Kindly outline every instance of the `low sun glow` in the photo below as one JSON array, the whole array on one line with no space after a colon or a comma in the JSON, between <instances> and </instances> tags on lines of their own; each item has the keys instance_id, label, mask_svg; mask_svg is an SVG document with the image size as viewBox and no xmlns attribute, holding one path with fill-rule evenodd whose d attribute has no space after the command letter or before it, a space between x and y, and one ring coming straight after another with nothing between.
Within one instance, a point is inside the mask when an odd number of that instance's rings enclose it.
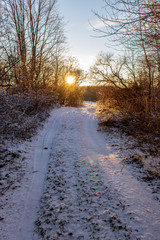
<instances>
[{"instance_id":1,"label":"low sun glow","mask_svg":"<svg viewBox=\"0 0 160 240\"><path fill-rule=\"evenodd\" d=\"M66 79L67 83L69 84L73 84L75 80L73 76L68 76Z\"/></svg>"}]
</instances>

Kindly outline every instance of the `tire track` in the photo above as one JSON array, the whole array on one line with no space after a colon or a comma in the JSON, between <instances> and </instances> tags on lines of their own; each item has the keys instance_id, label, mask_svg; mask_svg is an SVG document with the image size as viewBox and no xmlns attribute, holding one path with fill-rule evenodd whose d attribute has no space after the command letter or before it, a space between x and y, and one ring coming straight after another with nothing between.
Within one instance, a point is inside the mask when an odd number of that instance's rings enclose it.
<instances>
[{"instance_id":1,"label":"tire track","mask_svg":"<svg viewBox=\"0 0 160 240\"><path fill-rule=\"evenodd\" d=\"M99 166L98 160L97 149L93 143L86 130L86 126L91 126L93 120L92 116L70 108L66 110L63 120L63 126L57 137L57 145L53 146L49 166L49 170L47 175L44 193L41 200L41 205L38 218L36 222L36 227L39 234L39 239L57 240L78 240L82 239L86 240L91 239L104 239L108 240L112 239L125 240L130 239L131 231L127 226L126 220L120 219L119 212L123 212L124 204L119 199L119 195L116 191L112 190L110 185L107 186L104 182L103 175ZM68 113L69 110L72 115L72 122Z\"/></svg>"},{"instance_id":2,"label":"tire track","mask_svg":"<svg viewBox=\"0 0 160 240\"><path fill-rule=\"evenodd\" d=\"M30 186L26 195L24 206L23 210L20 217L19 224L18 228L17 228L15 240L27 240L32 239L32 237L34 230L34 220L35 222L37 216L37 212L39 208L39 204L40 198L43 192L43 187L46 174L48 166L48 163L51 150L55 136L59 130L61 122L61 116L60 114L57 118L56 114L57 110L56 108L51 114L50 118L46 124L34 146L33 161L33 168L32 175L30 178L29 186Z\"/></svg>"}]
</instances>

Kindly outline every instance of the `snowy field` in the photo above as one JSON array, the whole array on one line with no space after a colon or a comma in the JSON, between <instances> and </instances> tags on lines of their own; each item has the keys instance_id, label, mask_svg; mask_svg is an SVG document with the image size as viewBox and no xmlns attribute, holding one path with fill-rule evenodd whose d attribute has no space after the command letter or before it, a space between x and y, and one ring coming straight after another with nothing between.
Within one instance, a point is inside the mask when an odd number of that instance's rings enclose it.
<instances>
[{"instance_id":1,"label":"snowy field","mask_svg":"<svg viewBox=\"0 0 160 240\"><path fill-rule=\"evenodd\" d=\"M7 165L2 168L1 173L3 180L0 185L3 189L0 202L0 240L91 240L95 239L100 240L160 240L160 198L158 180L148 181L141 181L146 176L147 168L151 168L150 162L154 163L157 167L159 163L159 158L153 158L151 162L150 157L138 149L131 148L134 144L134 139L124 135L122 136L117 130L113 130L108 133L101 131L98 127L96 111L95 112L96 104L87 102L83 107L77 108L65 107L54 109L51 113L50 117L45 124L43 129L30 141L15 146L11 146L7 148L10 152L9 157L13 160L12 168ZM138 165L130 164L132 159L137 157L137 161L144 157L146 161Z\"/></svg>"}]
</instances>

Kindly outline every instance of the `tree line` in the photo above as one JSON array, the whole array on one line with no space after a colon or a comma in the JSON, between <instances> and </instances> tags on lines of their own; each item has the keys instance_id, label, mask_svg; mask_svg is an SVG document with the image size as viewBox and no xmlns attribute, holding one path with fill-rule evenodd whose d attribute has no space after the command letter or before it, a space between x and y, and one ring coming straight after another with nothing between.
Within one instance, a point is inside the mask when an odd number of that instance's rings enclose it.
<instances>
[{"instance_id":1,"label":"tree line","mask_svg":"<svg viewBox=\"0 0 160 240\"><path fill-rule=\"evenodd\" d=\"M2 0L0 4L0 10L1 14L0 19L0 86L4 87L7 86L13 86L15 91L26 91L30 90L34 91L36 98L39 91L48 91L56 94L60 97L62 97L61 101L66 101L65 75L70 73L76 77L76 83L75 91L77 90L79 83L84 76L83 70L79 68L77 61L74 57L66 57L67 53L67 49L66 38L64 32L64 22L58 11L57 4L57 0Z\"/></svg>"},{"instance_id":2,"label":"tree line","mask_svg":"<svg viewBox=\"0 0 160 240\"><path fill-rule=\"evenodd\" d=\"M91 77L97 84L105 86L103 92L101 89L100 101L104 106L108 105L116 108L124 116L128 118L135 118L143 120L147 125L149 127L159 129L160 127L160 62L160 4L159 0L111 0L105 0L104 13L102 14L95 12L93 13L97 16L98 20L102 22L104 27L101 29L94 29L99 37L105 37L115 49L122 49L125 54L118 57L102 51L97 57L95 64L91 67L90 72Z\"/></svg>"}]
</instances>

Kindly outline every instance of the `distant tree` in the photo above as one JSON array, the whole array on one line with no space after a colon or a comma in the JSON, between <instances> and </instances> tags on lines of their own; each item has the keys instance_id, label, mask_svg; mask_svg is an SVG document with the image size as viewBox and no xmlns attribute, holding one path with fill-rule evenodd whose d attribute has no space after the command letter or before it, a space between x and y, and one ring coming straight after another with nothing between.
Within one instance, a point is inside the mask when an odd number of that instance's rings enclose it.
<instances>
[{"instance_id":1,"label":"distant tree","mask_svg":"<svg viewBox=\"0 0 160 240\"><path fill-rule=\"evenodd\" d=\"M80 88L79 87L80 83L85 79L86 75L83 70L79 67L79 64L76 58L74 57L69 56L67 57L62 59L56 63L57 69L56 67L57 70L58 71L53 73L56 74L57 78L55 85L58 91L60 100L62 104L73 105L71 106L76 106L81 104L83 99L83 94ZM71 76L75 79L74 80L73 84L69 85L66 81L67 76Z\"/></svg>"},{"instance_id":2,"label":"distant tree","mask_svg":"<svg viewBox=\"0 0 160 240\"><path fill-rule=\"evenodd\" d=\"M102 87L96 86L82 86L81 88L83 89L84 93L84 100L87 101L91 101L96 102L98 99L98 94Z\"/></svg>"},{"instance_id":3,"label":"distant tree","mask_svg":"<svg viewBox=\"0 0 160 240\"><path fill-rule=\"evenodd\" d=\"M132 83L133 85L133 79L131 80L129 80L129 73L131 72L131 68L129 72L129 70L127 66L127 60L125 57L118 59L115 60L112 55L107 54L103 52L101 52L97 57L97 59L95 63L90 69L90 74L91 74L90 78L94 79L96 82L98 84L103 86L104 85L111 85L116 87L119 88L125 87L126 88Z\"/></svg>"},{"instance_id":4,"label":"distant tree","mask_svg":"<svg viewBox=\"0 0 160 240\"><path fill-rule=\"evenodd\" d=\"M60 61L59 72L58 77L59 75L59 81L58 81L61 86L66 84L65 81L65 76L71 74L69 75L73 75L75 79L75 83L78 85L79 85L83 82L86 77L86 73L80 68L78 61L75 57L69 56L67 56Z\"/></svg>"}]
</instances>

